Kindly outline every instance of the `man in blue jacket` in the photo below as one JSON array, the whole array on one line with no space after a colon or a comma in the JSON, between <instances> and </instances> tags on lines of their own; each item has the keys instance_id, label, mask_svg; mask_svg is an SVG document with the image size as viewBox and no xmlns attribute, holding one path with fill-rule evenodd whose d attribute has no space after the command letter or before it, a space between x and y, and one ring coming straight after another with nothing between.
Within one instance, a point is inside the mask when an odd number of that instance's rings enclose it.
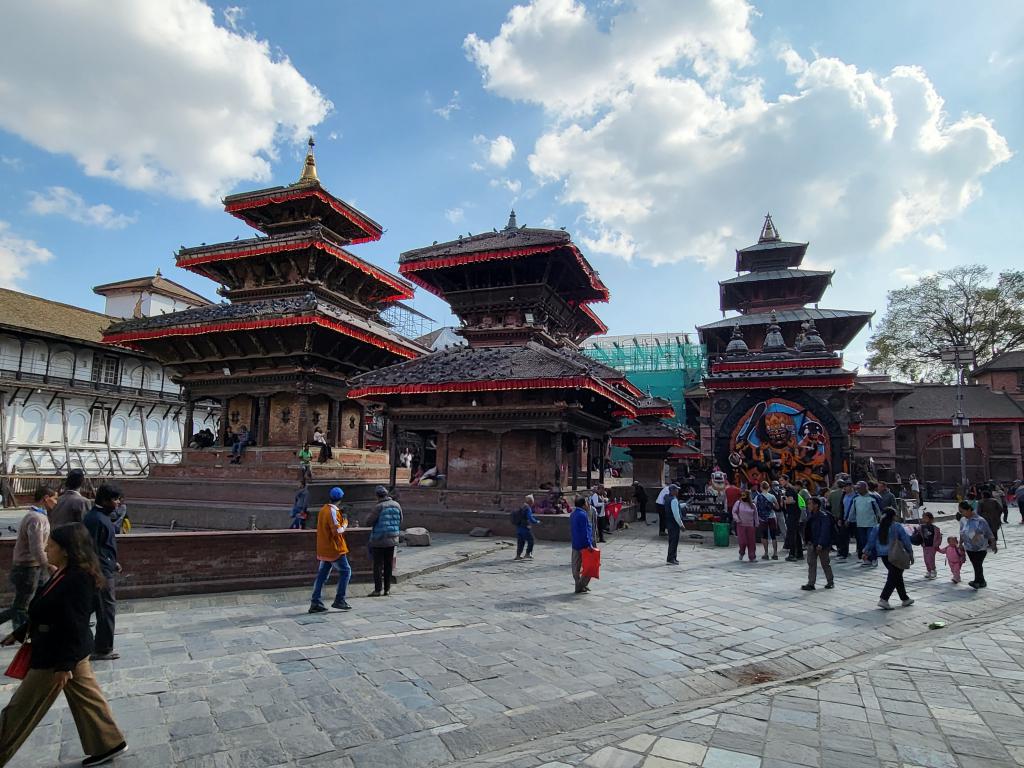
<instances>
[{"instance_id":1,"label":"man in blue jacket","mask_svg":"<svg viewBox=\"0 0 1024 768\"><path fill-rule=\"evenodd\" d=\"M96 625L94 651L90 658L94 660L116 660L120 655L113 650L114 642L116 607L115 585L116 575L121 572L117 550L116 535L111 517L124 495L117 486L105 484L97 489L93 508L84 516L83 523L88 530L95 546L106 584L103 588L96 590L94 608L96 616Z\"/></svg>"},{"instance_id":2,"label":"man in blue jacket","mask_svg":"<svg viewBox=\"0 0 1024 768\"><path fill-rule=\"evenodd\" d=\"M570 524L572 555L572 572L575 584L575 594L590 592L588 585L591 578L582 576L582 550L595 549L592 529L586 507L586 499L582 496L577 496L574 501L575 507L570 516Z\"/></svg>"}]
</instances>

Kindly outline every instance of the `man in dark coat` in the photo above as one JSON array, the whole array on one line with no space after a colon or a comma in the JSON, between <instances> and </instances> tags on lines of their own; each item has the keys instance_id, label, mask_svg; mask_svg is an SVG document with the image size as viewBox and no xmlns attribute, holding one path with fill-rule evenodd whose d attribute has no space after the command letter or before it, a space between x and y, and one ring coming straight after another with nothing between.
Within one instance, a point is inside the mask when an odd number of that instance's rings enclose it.
<instances>
[{"instance_id":1,"label":"man in dark coat","mask_svg":"<svg viewBox=\"0 0 1024 768\"><path fill-rule=\"evenodd\" d=\"M637 507L637 519L640 521L646 521L646 508L648 501L648 496L646 490L639 481L634 481L633 486L633 492Z\"/></svg>"},{"instance_id":2,"label":"man in dark coat","mask_svg":"<svg viewBox=\"0 0 1024 768\"><path fill-rule=\"evenodd\" d=\"M818 562L820 562L827 581L825 588L832 589L834 585L833 573L830 563L830 550L833 542L835 522L833 516L825 509L821 498L816 496L809 499L807 520L804 525L804 539L807 545L806 558L808 566L808 583L800 587L807 592L815 589Z\"/></svg>"},{"instance_id":3,"label":"man in dark coat","mask_svg":"<svg viewBox=\"0 0 1024 768\"><path fill-rule=\"evenodd\" d=\"M122 570L118 560L115 528L111 518L123 498L123 494L117 486L103 484L97 491L94 505L82 521L89 532L95 546L102 571L106 580L106 586L96 590L95 604L96 624L94 651L90 658L94 660L113 660L121 657L113 650L116 612L115 577Z\"/></svg>"}]
</instances>

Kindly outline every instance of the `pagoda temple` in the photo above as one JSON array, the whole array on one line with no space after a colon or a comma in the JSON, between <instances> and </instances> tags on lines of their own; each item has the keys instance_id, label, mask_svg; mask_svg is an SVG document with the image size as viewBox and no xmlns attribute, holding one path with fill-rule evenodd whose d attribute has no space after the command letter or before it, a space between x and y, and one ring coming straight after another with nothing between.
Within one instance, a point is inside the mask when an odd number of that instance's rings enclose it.
<instances>
[{"instance_id":1,"label":"pagoda temple","mask_svg":"<svg viewBox=\"0 0 1024 768\"><path fill-rule=\"evenodd\" d=\"M522 491L573 488L590 482L592 469L601 481L608 433L619 424L619 414L634 417L642 393L619 372L579 353L578 343L606 329L588 305L608 300L608 290L566 231L520 227L513 211L505 228L401 253L399 273L448 302L462 324L458 331L468 343L353 378L349 397L383 402L393 431L414 433L424 445L435 446L423 465L441 475L447 504L493 509L520 502Z\"/></svg>"},{"instance_id":2,"label":"pagoda temple","mask_svg":"<svg viewBox=\"0 0 1024 768\"><path fill-rule=\"evenodd\" d=\"M738 276L719 282L720 306L723 316L727 311L736 310L739 315L697 327L701 338L706 345L709 356L723 353L731 340L734 327L738 324L748 349L757 349L766 335L772 310L785 342L791 346L795 344L805 322L813 321L828 350L843 350L871 319L873 312L826 309L819 308L818 303L831 283L834 271L800 269L809 244L783 241L770 214L766 214L757 244L736 251L735 269Z\"/></svg>"},{"instance_id":3,"label":"pagoda temple","mask_svg":"<svg viewBox=\"0 0 1024 768\"><path fill-rule=\"evenodd\" d=\"M211 398L222 404L217 447L229 445L230 434L246 426L251 438L241 467L227 467L223 455L207 450L185 450L180 467L160 467L157 475L195 476L195 466L214 464L223 476L250 475L259 464L266 474L294 482L297 450L318 427L335 448L335 476L370 476L374 461L386 462L365 453L364 404L344 396L350 377L420 356L427 350L392 330L379 316L387 307L414 294L412 284L351 254L346 246L380 239L382 226L325 190L319 181L311 138L301 175L294 184L232 195L224 199L225 210L260 232L253 238L180 249L176 255L176 265L220 283L221 304L113 323L104 334L104 342L145 352L176 371L186 399L186 445L193 433L192 402Z\"/></svg>"},{"instance_id":4,"label":"pagoda temple","mask_svg":"<svg viewBox=\"0 0 1024 768\"><path fill-rule=\"evenodd\" d=\"M816 305L833 278L832 271L799 270L808 244L783 242L768 214L757 244L736 252L736 269L747 274L720 282L721 310L736 309L740 315L699 327L701 341L707 345L710 366L701 386L687 392L687 397L697 401L700 409L702 451L707 459L729 473L735 482L749 485L787 473L792 481L808 480L813 485L827 485L836 473L849 471L852 459L850 435L860 429L857 414L851 412L848 392L854 386L855 372L844 369L841 351L871 319L871 312L818 309Z\"/></svg>"},{"instance_id":5,"label":"pagoda temple","mask_svg":"<svg viewBox=\"0 0 1024 768\"><path fill-rule=\"evenodd\" d=\"M675 453L675 457L700 458L691 442L697 437L687 428L665 421L674 419L676 415L671 402L663 398L648 396L638 402L635 421L611 432L611 445L626 448L632 460L634 480L651 489L660 489L663 484L665 464Z\"/></svg>"}]
</instances>

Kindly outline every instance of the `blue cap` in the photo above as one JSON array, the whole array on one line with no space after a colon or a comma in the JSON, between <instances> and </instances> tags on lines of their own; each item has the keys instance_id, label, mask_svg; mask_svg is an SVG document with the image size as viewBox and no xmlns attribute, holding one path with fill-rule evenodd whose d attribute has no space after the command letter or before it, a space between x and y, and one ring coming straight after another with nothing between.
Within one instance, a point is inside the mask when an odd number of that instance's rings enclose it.
<instances>
[{"instance_id":1,"label":"blue cap","mask_svg":"<svg viewBox=\"0 0 1024 768\"><path fill-rule=\"evenodd\" d=\"M331 501L338 501L342 499L344 495L344 491L339 487L334 487L330 490L329 494Z\"/></svg>"}]
</instances>

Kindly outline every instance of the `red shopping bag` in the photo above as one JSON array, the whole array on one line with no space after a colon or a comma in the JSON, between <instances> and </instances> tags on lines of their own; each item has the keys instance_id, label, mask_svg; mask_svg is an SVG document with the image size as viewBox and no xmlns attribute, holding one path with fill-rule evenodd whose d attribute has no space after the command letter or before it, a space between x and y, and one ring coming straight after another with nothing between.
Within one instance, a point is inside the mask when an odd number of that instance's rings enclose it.
<instances>
[{"instance_id":1,"label":"red shopping bag","mask_svg":"<svg viewBox=\"0 0 1024 768\"><path fill-rule=\"evenodd\" d=\"M5 675L12 678L19 679L24 679L29 671L31 659L31 642L25 642L19 648L6 670Z\"/></svg>"},{"instance_id":2,"label":"red shopping bag","mask_svg":"<svg viewBox=\"0 0 1024 768\"><path fill-rule=\"evenodd\" d=\"M601 552L597 549L586 549L581 551L582 562L581 575L584 578L599 579Z\"/></svg>"}]
</instances>

